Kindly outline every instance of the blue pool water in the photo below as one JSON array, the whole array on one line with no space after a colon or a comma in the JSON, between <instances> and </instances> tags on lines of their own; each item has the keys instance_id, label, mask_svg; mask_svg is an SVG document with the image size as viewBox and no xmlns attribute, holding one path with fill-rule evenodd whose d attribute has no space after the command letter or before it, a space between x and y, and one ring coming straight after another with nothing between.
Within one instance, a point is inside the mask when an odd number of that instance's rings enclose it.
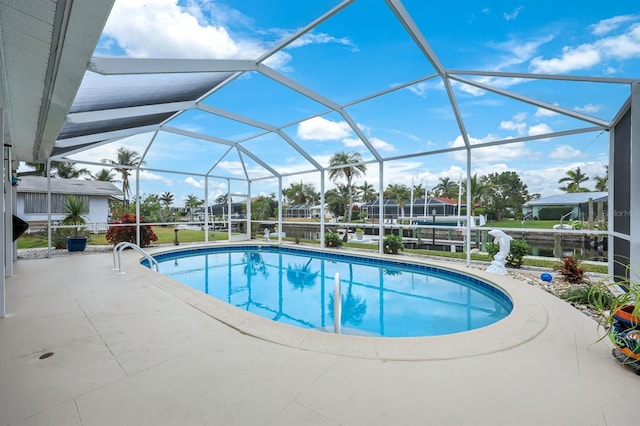
<instances>
[{"instance_id":1,"label":"blue pool water","mask_svg":"<svg viewBox=\"0 0 640 426\"><path fill-rule=\"evenodd\" d=\"M279 322L305 328L333 330L334 274L339 272L342 289L342 332L346 334L398 337L433 336L460 332L487 326L507 316L512 310L511 300L501 291L489 284L463 274L424 265L415 265L349 255L322 253L310 250L263 246L234 246L205 248L167 253L156 255L161 273L239 308Z\"/></svg>"}]
</instances>

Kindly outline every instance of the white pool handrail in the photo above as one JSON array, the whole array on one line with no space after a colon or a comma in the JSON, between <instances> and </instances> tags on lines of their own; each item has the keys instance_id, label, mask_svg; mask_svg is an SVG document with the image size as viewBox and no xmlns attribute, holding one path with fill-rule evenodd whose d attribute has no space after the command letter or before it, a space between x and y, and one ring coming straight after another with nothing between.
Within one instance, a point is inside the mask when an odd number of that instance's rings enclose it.
<instances>
[{"instance_id":1,"label":"white pool handrail","mask_svg":"<svg viewBox=\"0 0 640 426\"><path fill-rule=\"evenodd\" d=\"M114 265L113 270L118 270L117 274L125 274L122 270L121 254L123 249L130 247L134 249L138 252L143 255L143 257L149 261L150 265L155 266L156 271L159 272L159 264L155 258L154 258L146 252L139 246L137 244L125 241L115 244L113 251L113 257Z\"/></svg>"}]
</instances>

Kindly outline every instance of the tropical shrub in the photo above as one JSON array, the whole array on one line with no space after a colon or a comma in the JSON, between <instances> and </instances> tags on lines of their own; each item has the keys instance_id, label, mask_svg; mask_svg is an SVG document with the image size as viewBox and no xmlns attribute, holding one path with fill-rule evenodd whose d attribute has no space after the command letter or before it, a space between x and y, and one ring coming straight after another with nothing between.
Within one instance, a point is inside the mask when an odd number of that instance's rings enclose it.
<instances>
[{"instance_id":1,"label":"tropical shrub","mask_svg":"<svg viewBox=\"0 0 640 426\"><path fill-rule=\"evenodd\" d=\"M609 307L613 299L613 295L607 288L597 284L581 284L563 291L559 294L560 298L574 304L585 305L597 310L599 304Z\"/></svg>"},{"instance_id":2,"label":"tropical shrub","mask_svg":"<svg viewBox=\"0 0 640 426\"><path fill-rule=\"evenodd\" d=\"M513 268L520 268L523 262L524 256L528 255L532 253L532 249L525 240L513 239L510 243L510 250L506 260L506 266ZM487 252L493 261L495 255L499 252L499 244L491 242L487 244Z\"/></svg>"},{"instance_id":3,"label":"tropical shrub","mask_svg":"<svg viewBox=\"0 0 640 426\"><path fill-rule=\"evenodd\" d=\"M510 250L509 254L506 259L506 266L514 268L520 268L523 262L524 256L528 255L532 253L532 249L525 240L513 239L510 244Z\"/></svg>"},{"instance_id":4,"label":"tropical shrub","mask_svg":"<svg viewBox=\"0 0 640 426\"><path fill-rule=\"evenodd\" d=\"M51 242L52 246L56 249L67 249L67 237L72 236L73 230L66 228L57 228L52 230L51 235ZM46 242L48 241L48 232L47 228L43 228L38 232L37 236Z\"/></svg>"},{"instance_id":5,"label":"tropical shrub","mask_svg":"<svg viewBox=\"0 0 640 426\"><path fill-rule=\"evenodd\" d=\"M384 248L384 253L397 254L399 250L403 250L403 246L402 237L399 235L391 234L387 234L384 238L383 246Z\"/></svg>"},{"instance_id":6,"label":"tropical shrub","mask_svg":"<svg viewBox=\"0 0 640 426\"><path fill-rule=\"evenodd\" d=\"M104 238L111 243L115 245L124 241L136 243L136 216L126 212L119 221L114 222L114 225L127 224L134 224L130 226L110 226ZM158 238L151 228L151 225L140 225L140 247L148 247L153 241L157 241ZM144 223L141 218L141 223Z\"/></svg>"},{"instance_id":7,"label":"tropical shrub","mask_svg":"<svg viewBox=\"0 0 640 426\"><path fill-rule=\"evenodd\" d=\"M78 238L80 236L80 232L85 228L83 226L86 222L85 217L86 207L84 202L81 198L72 196L67 196L64 206L65 217L62 219L61 224L67 226L74 226L73 231L74 237Z\"/></svg>"},{"instance_id":8,"label":"tropical shrub","mask_svg":"<svg viewBox=\"0 0 640 426\"><path fill-rule=\"evenodd\" d=\"M581 261L573 256L568 256L563 259L558 260L559 264L554 266L553 269L554 271L558 271L562 276L564 280L572 284L579 284L585 282L585 270L580 265Z\"/></svg>"},{"instance_id":9,"label":"tropical shrub","mask_svg":"<svg viewBox=\"0 0 640 426\"><path fill-rule=\"evenodd\" d=\"M499 244L492 242L488 242L486 246L487 254L488 252L489 258L493 260L495 255L499 252Z\"/></svg>"},{"instance_id":10,"label":"tropical shrub","mask_svg":"<svg viewBox=\"0 0 640 426\"><path fill-rule=\"evenodd\" d=\"M344 244L342 240L338 234L333 232L329 232L325 234L325 245L328 247L340 247Z\"/></svg>"}]
</instances>

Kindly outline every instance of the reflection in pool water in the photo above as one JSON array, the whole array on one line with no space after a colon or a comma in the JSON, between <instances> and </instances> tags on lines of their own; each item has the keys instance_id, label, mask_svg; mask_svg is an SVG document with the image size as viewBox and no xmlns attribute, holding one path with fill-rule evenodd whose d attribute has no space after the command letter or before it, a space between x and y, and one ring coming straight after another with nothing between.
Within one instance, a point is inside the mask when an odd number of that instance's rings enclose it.
<instances>
[{"instance_id":1,"label":"reflection in pool water","mask_svg":"<svg viewBox=\"0 0 640 426\"><path fill-rule=\"evenodd\" d=\"M284 248L247 246L237 247L198 249L155 255L160 264L160 272L190 286L239 308L279 322L305 328L333 330L333 310L334 306L333 283L335 272L341 274L342 332L346 334L399 337L441 335L476 329L493 323L507 316L513 307L507 295L490 285L459 273L422 265L400 264L396 262Z\"/></svg>"}]
</instances>

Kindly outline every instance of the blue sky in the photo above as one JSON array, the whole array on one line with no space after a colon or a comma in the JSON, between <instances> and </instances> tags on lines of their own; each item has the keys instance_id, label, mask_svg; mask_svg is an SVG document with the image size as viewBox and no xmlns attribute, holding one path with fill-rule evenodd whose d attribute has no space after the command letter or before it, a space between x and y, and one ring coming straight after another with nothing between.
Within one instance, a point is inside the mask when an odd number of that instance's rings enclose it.
<instances>
[{"instance_id":1,"label":"blue sky","mask_svg":"<svg viewBox=\"0 0 640 426\"><path fill-rule=\"evenodd\" d=\"M640 5L631 1L607 2L485 1L427 2L422 0L406 0L402 2L440 62L447 70L476 70L612 77L640 78ZM94 55L167 58L213 58L254 59L341 2L318 0L233 1L117 0ZM316 93L340 105L434 74L434 69L383 0L359 0L270 58L265 64ZM403 157L385 163L383 185L418 182L433 187L443 176L457 181L467 168L465 151L410 157L415 154L464 145L442 81L436 77L361 103L345 106L346 112L383 158ZM342 116L334 112L325 114L328 108L257 73L247 73L204 100L205 104L283 128L284 132L324 167L333 153L340 151L360 151L365 159L375 158ZM608 160L609 133L598 131L473 149L471 171L478 174L516 170L531 191L547 196L558 192L558 181L567 170L581 167L591 178L602 175ZM178 206L189 193L204 198L204 174L216 163L215 176L239 177L245 167L254 180L270 174L252 160L205 141L162 132L144 158L151 170L141 173L141 194L174 192ZM591 127L589 123L455 81L453 89L471 144ZM462 77L607 121L611 120L629 95L629 85L471 76ZM239 142L281 174L313 170L307 161L278 135L261 135L263 131L195 109L173 119L171 126ZM71 156L88 162L113 157L120 145L144 154L151 136L147 133ZM313 183L320 189L320 173L304 173L283 178L284 187L293 182ZM252 189L253 196L278 191L277 180L255 180ZM227 191L226 179L209 179L210 198ZM371 164L364 180L377 186L380 179L377 165ZM231 192L247 193L243 183L232 181ZM162 173L177 167L193 174Z\"/></svg>"}]
</instances>

